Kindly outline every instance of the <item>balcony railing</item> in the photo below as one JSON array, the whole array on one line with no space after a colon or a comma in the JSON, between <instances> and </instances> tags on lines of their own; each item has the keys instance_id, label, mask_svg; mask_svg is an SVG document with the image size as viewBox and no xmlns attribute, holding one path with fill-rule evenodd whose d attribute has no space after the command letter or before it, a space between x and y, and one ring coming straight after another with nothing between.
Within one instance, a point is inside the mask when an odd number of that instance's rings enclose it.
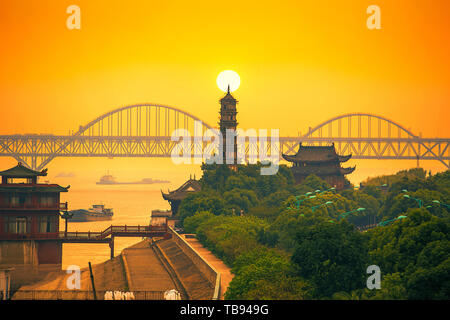
<instances>
[{"instance_id":1,"label":"balcony railing","mask_svg":"<svg viewBox=\"0 0 450 320\"><path fill-rule=\"evenodd\" d=\"M39 204L26 203L20 204L13 204L9 203L11 204L0 204L0 210L22 210L26 209L33 210L67 210L65 209L61 209L61 205L63 205L63 203L43 204L37 203Z\"/></svg>"},{"instance_id":2,"label":"balcony railing","mask_svg":"<svg viewBox=\"0 0 450 320\"><path fill-rule=\"evenodd\" d=\"M61 240L101 240L106 238L111 235L118 236L151 236L157 233L166 233L168 229L166 225L158 226L111 226L101 232L77 232L79 231L69 232L62 231L58 232L38 233L0 233L0 240L42 240L46 239Z\"/></svg>"}]
</instances>

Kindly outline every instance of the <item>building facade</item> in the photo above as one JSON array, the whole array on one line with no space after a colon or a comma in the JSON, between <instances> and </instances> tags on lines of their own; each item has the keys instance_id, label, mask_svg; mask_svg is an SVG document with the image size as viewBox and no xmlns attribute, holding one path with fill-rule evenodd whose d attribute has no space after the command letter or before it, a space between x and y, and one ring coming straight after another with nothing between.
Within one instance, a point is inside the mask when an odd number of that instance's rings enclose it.
<instances>
[{"instance_id":1,"label":"building facade","mask_svg":"<svg viewBox=\"0 0 450 320\"><path fill-rule=\"evenodd\" d=\"M0 267L14 267L14 273L13 278L15 283L32 281L46 270L52 271L61 268L62 260L62 243L59 232L59 225L60 209L67 209L67 203L60 203L60 192L67 192L69 187L65 188L55 184L39 183L37 178L47 176L47 170L35 171L25 167L21 163L10 169L0 172L1 179L0 190Z\"/></svg>"},{"instance_id":2,"label":"building facade","mask_svg":"<svg viewBox=\"0 0 450 320\"><path fill-rule=\"evenodd\" d=\"M341 163L348 161L351 157L351 155L342 156L337 154L335 150L334 143L329 146L304 146L300 143L298 152L294 155L289 155L283 154L282 157L287 161L292 163L293 165L291 169L297 184L301 183L308 175L314 174L324 180L330 185L339 190L344 189L348 183L344 176L351 173L355 170L355 167L351 167L345 168L341 167Z\"/></svg>"}]
</instances>

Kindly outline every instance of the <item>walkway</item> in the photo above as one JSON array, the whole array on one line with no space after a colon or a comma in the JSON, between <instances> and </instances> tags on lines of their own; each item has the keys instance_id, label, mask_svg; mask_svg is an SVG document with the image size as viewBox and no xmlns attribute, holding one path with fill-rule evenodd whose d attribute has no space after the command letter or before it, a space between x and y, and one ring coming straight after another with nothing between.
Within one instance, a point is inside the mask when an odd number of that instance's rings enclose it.
<instances>
[{"instance_id":1,"label":"walkway","mask_svg":"<svg viewBox=\"0 0 450 320\"><path fill-rule=\"evenodd\" d=\"M231 268L225 265L225 263L214 255L212 252L207 249L195 238L186 237L184 234L183 237L201 256L221 274L221 293L220 295L222 300L224 299L224 295L234 275L231 272Z\"/></svg>"},{"instance_id":2,"label":"walkway","mask_svg":"<svg viewBox=\"0 0 450 320\"><path fill-rule=\"evenodd\" d=\"M151 248L149 241L145 240L122 251L122 255L127 276L129 291L164 291L172 289L175 289L175 285L167 272Z\"/></svg>"}]
</instances>

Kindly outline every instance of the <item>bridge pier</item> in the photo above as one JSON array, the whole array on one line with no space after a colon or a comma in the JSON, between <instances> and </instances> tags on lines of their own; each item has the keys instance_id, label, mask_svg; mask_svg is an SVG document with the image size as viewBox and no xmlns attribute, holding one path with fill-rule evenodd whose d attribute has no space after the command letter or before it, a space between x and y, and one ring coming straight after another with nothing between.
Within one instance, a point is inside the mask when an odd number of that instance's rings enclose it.
<instances>
[{"instance_id":1,"label":"bridge pier","mask_svg":"<svg viewBox=\"0 0 450 320\"><path fill-rule=\"evenodd\" d=\"M111 239L109 243L110 251L110 259L112 260L114 257L114 236L111 236Z\"/></svg>"}]
</instances>

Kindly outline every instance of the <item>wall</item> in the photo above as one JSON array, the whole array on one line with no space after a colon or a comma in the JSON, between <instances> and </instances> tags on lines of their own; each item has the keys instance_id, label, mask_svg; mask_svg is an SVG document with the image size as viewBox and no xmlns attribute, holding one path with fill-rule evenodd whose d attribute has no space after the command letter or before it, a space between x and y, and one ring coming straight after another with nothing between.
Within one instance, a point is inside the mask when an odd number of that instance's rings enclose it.
<instances>
[{"instance_id":1,"label":"wall","mask_svg":"<svg viewBox=\"0 0 450 320\"><path fill-rule=\"evenodd\" d=\"M0 241L0 264L14 264L37 265L38 263L37 250L37 246L36 241L28 240L23 241Z\"/></svg>"},{"instance_id":2,"label":"wall","mask_svg":"<svg viewBox=\"0 0 450 320\"><path fill-rule=\"evenodd\" d=\"M62 248L59 242L44 241L40 243L36 241L29 240L27 241L0 241L0 268L7 268L11 267L15 269L11 273L11 286L12 290L16 290L19 286L29 284L43 279L49 272L60 271L62 268Z\"/></svg>"},{"instance_id":3,"label":"wall","mask_svg":"<svg viewBox=\"0 0 450 320\"><path fill-rule=\"evenodd\" d=\"M38 260L39 264L62 264L62 243L58 241L39 241L38 244Z\"/></svg>"},{"instance_id":4,"label":"wall","mask_svg":"<svg viewBox=\"0 0 450 320\"><path fill-rule=\"evenodd\" d=\"M176 232L170 227L168 229L171 234L174 241L204 275L209 282L215 287L215 291L213 299L218 299L220 295L220 274L192 248L192 246L188 243Z\"/></svg>"}]
</instances>

